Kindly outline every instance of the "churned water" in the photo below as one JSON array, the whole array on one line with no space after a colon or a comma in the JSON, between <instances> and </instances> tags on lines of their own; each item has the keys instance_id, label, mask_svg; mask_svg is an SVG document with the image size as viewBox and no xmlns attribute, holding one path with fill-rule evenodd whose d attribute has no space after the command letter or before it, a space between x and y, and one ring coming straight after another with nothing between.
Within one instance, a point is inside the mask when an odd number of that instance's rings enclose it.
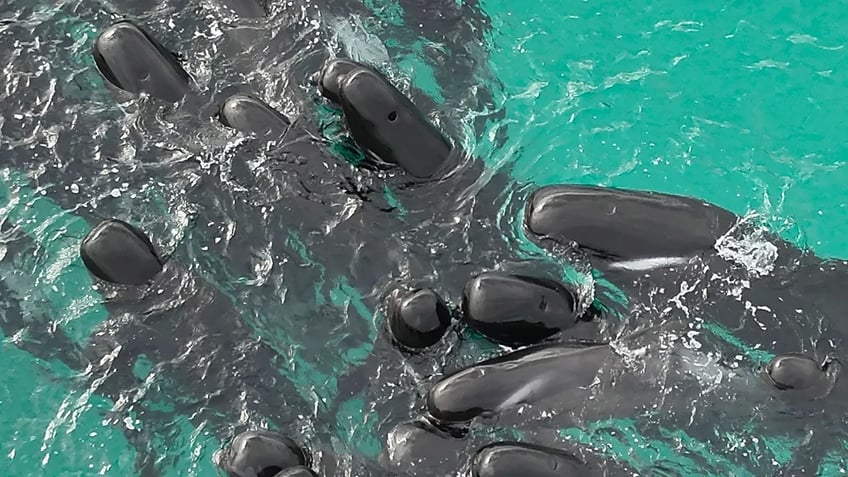
<instances>
[{"instance_id":1,"label":"churned water","mask_svg":"<svg viewBox=\"0 0 848 477\"><path fill-rule=\"evenodd\" d=\"M307 445L326 475L380 475L374 469L389 429L420 414L421 396L439 373L499 352L463 329L453 331L439 348L424 356L407 358L383 343L381 300L398 281L444 284L440 291L455 305L461 293L447 277L452 263L464 274L510 262L563 264L534 248L521 236L519 202L531 184L581 183L659 191L699 197L743 215L823 257L848 258L848 214L846 125L848 14L845 2L695 2L505 1L270 1L269 19L242 20L210 0L68 1L4 0L0 7L0 276L2 359L0 387L0 470L9 475L218 475L214 453L239 430L260 426L280 429ZM685 282L675 299L639 310L638 319L665 316L668 307L694 317L701 327L685 338L687 362L706 390L691 405L692 419L644 417L572 423L545 416L534 431L493 427L493 436L576 443L645 475L841 475L848 465L844 408L810 411L785 425L772 427L767 402L737 389L728 369L750 369L771 357L767 343L745 343L700 315L711 303L688 296ZM486 162L488 173L456 199L422 201L353 166L360 158L335 113L315 97L308 79L327 56L345 55L378 65L474 159ZM180 57L200 90L210 92L202 113L108 90L89 53L96 33L122 17L140 22ZM146 290L129 292L93 281L78 258L79 242L96 222L115 216L139 225L170 260L166 273ZM311 125L325 147L314 157L281 157L222 127L208 112L234 84L250 90L293 118ZM776 250L757 233L723 239L720 253L744 264L750 275L720 279L729 297L773 268ZM461 234L465 222L479 209L491 211L488 230L513 252L492 252ZM375 231L365 219L382 205L396 222ZM495 198L480 191L496 172L510 179ZM797 345L822 340L812 320ZM646 347L670 337L647 334ZM622 353L637 360L645 351L626 348ZM658 396L673 396L675 389L659 389Z\"/></svg>"}]
</instances>

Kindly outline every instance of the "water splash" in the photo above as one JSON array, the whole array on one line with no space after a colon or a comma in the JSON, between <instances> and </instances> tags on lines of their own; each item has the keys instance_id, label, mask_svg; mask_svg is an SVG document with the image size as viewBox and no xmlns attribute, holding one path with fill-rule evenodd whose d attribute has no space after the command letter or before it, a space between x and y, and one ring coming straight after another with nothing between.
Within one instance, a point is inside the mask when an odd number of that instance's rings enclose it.
<instances>
[{"instance_id":1,"label":"water splash","mask_svg":"<svg viewBox=\"0 0 848 477\"><path fill-rule=\"evenodd\" d=\"M773 270L778 257L778 249L776 245L770 242L767 238L769 232L765 227L757 226L756 221L760 216L756 214L749 214L743 218L725 234L716 241L715 248L718 252L719 256L730 262L740 265L753 277L761 277L770 274Z\"/></svg>"}]
</instances>

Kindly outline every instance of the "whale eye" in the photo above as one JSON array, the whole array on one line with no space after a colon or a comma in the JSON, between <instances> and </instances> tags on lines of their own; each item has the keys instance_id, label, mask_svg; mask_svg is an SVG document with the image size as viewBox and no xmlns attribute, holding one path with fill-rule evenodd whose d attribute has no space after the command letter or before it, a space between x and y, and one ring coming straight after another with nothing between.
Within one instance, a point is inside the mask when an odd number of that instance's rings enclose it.
<instances>
[{"instance_id":1,"label":"whale eye","mask_svg":"<svg viewBox=\"0 0 848 477\"><path fill-rule=\"evenodd\" d=\"M395 111L393 111L388 114L388 119L390 122L394 122L397 118L397 112Z\"/></svg>"}]
</instances>

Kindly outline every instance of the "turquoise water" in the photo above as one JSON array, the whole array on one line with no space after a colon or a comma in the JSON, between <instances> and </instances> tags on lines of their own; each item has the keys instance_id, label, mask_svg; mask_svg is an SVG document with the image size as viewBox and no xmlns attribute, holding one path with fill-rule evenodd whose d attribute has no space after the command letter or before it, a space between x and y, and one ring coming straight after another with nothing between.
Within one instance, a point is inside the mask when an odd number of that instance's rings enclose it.
<instances>
[{"instance_id":1,"label":"turquoise water","mask_svg":"<svg viewBox=\"0 0 848 477\"><path fill-rule=\"evenodd\" d=\"M484 1L480 3L493 28L486 36L487 64L499 84L494 87L496 107L505 110L504 117L488 127L493 134L478 141L469 134L460 140L492 168L510 172L516 184L574 182L653 190L701 197L740 214L758 213L772 229L825 257L848 257L848 246L843 243L848 195L839 186L848 179L844 162L848 146L841 132L848 114L839 101L848 91L843 59L848 33L843 27L848 13L843 2L811 4L783 1L755 7L740 3L708 5L666 2L634 7L617 2L529 2ZM135 451L121 432L143 426L131 409L111 424L106 418L114 404L79 386L80 374L61 362L35 358L18 346L27 336L4 336L0 354L5 365L0 393L0 427L7 438L0 453L0 467L12 475L133 475ZM1 170L0 214L7 226L19 227L8 240L28 237L25 255L5 253L0 265L7 288L29 292L19 298L28 320L41 313L66 330L73 341L82 342L107 313L76 255L76 246L90 225L44 196L32 180L37 164L29 171ZM704 475L750 475L678 430L667 430L667 441L645 441L628 422L614 422L561 431L573 439L604 443L613 455L631 454L636 464L665 459L670 475L691 474L705 461L712 465ZM164 475L216 475L211 456L221 445L217 435L190 425L183 416L171 416L165 432L154 441ZM62 38L74 34L64 74L100 88L93 66L85 55L103 18L72 20L41 34ZM757 475L769 475L788 461L795 443L790 440L766 439L743 444L765 464L751 464ZM438 101L443 99L423 55L417 56L414 41L402 57L392 58L399 70ZM366 431L369 425L352 401L337 419L340 437L358 441L364 453L379 445ZM341 277L329 277L326 284L316 284L316 299L370 315ZM293 381L315 379L332 395L332 381L305 361L290 377ZM836 443L832 458L819 466L819 475L837 475L846 468L846 451ZM390 25L398 23L397 6L387 2L364 2ZM24 9L18 20L47 24L55 19L38 10ZM378 24L370 41L393 42ZM358 363L368 349L351 351L346 360ZM502 127L507 140L499 145L490 138ZM141 363L137 372L142 379L151 372ZM744 440L744 430L724 441ZM603 430L611 427L619 430L616 438Z\"/></svg>"},{"instance_id":2,"label":"turquoise water","mask_svg":"<svg viewBox=\"0 0 848 477\"><path fill-rule=\"evenodd\" d=\"M531 2L532 8L521 8L507 1L484 1L494 26L490 41L492 71L504 84L502 101L507 107L508 142L500 151L490 152L480 145L492 162L510 168L517 179L542 184L566 181L662 191L699 197L744 215L749 212L763 214L775 230L785 230L789 237L827 257L848 257L848 246L844 240L848 198L841 184L845 182L848 147L840 131L847 115L841 103L848 74L841 65L848 35L840 26L848 14L841 2L773 2L755 6L742 2L719 2L708 5L689 2L652 2L649 6L610 2Z\"/></svg>"}]
</instances>

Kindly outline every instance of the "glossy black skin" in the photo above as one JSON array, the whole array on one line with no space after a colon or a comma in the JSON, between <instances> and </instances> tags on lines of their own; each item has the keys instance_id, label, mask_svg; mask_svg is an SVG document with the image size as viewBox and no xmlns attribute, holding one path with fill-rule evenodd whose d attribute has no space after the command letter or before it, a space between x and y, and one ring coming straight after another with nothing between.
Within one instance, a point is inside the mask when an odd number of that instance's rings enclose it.
<instances>
[{"instance_id":1,"label":"glossy black skin","mask_svg":"<svg viewBox=\"0 0 848 477\"><path fill-rule=\"evenodd\" d=\"M86 236L80 247L80 255L87 268L98 278L114 283L128 285L140 285L149 281L162 270L163 262L154 248L148 237L134 226L123 221L115 219L111 219L100 223Z\"/></svg>"},{"instance_id":2,"label":"glossy black skin","mask_svg":"<svg viewBox=\"0 0 848 477\"><path fill-rule=\"evenodd\" d=\"M843 261L824 261L772 234L763 237L778 250L772 271L765 276L751 276L745 267L721 257L717 252L717 241L741 220L729 210L691 198L657 193L586 186L555 185L539 188L529 197L525 212L525 224L530 236L539 239L548 238L563 245L573 243L591 256L593 265L628 298L628 304L605 303L625 314L638 305L670 310L669 318L679 318L681 326L688 326L693 315L721 323L743 341L760 345L774 353L813 352L824 357L839 352L839 343L848 338L848 322L842 318L848 311L848 305L833 299L848 279L848 269ZM692 288L685 298L687 312L667 305L679 293L683 283ZM751 305L765 308L757 312L756 320L750 319ZM829 329L827 340L816 338L822 334L822 327ZM733 234L744 236L747 229L740 229Z\"/></svg>"},{"instance_id":3,"label":"glossy black skin","mask_svg":"<svg viewBox=\"0 0 848 477\"><path fill-rule=\"evenodd\" d=\"M578 403L569 400L572 396L565 396L581 386L587 386L592 383L600 368L610 361L612 354L610 347L602 344L590 345L564 343L532 347L481 362L445 377L433 386L427 397L427 405L430 416L445 424L469 422L479 417L492 417L523 404L539 404L554 397L558 399L558 409L565 409Z\"/></svg>"},{"instance_id":4,"label":"glossy black skin","mask_svg":"<svg viewBox=\"0 0 848 477\"><path fill-rule=\"evenodd\" d=\"M240 341L249 341L249 331L239 320L237 311L233 310L227 299L210 287L199 285L201 292L195 293L177 310L157 310L156 300L147 299L140 303L133 303L129 296L121 298L125 303L109 303L110 311L118 313L128 309L141 310L140 315L150 317L144 320L105 324L106 329L93 339L89 348L90 356L94 359L114 351L119 343L126 341L134 344L123 347L110 368L103 370L102 374L110 373L101 390L117 400L120 390L132 389L135 385L130 370L137 357L144 354L154 363L172 362L186 352L185 343L207 343L216 347L223 341L223 348L233 352L213 351L195 347L175 372L175 382L192 383L192 390L184 390L185 395L201 399L221 393L237 397L240 388L247 387L250 412L257 411L257 415L275 416L279 423L297 423L289 416L280 416L279 396L292 396L292 390L280 391L266 390L266 386L237 384L247 376L268 378L276 384L283 380L273 380L275 361L274 351L260 346L255 350L250 349L250 364L244 362L244 358L235 355ZM287 222L287 226L302 227L308 231L333 213L312 197L327 190L316 190L309 181L301 179L299 183L309 185L307 195L287 201L285 208L296 212L294 216L304 224ZM294 155L307 161L321 159L314 144L302 143L294 147ZM194 287L197 280L181 276L182 272L174 270L167 278L161 278L151 288L169 283L176 284L190 280ZM226 415L236 415L240 402L227 400L232 409L224 411L215 408L213 420L221 427ZM227 360L239 363L245 374L226 375ZM392 223L395 219L385 214L384 219L369 214L370 228L375 230L386 219ZM231 242L229 255L231 259L240 258L239 249L249 254L250 246L241 247ZM368 266L368 278L384 276L384 269L372 262ZM216 355L212 369L201 376L194 375L207 365L202 356ZM337 259L328 261L324 255L320 260L328 265L348 263L350 259L343 255ZM209 389L215 381L229 383L224 390ZM182 317L185 310L202 310L189 320ZM206 417L193 413L189 407L183 411L194 416L200 422ZM232 200L241 215L250 214L250 208L244 210ZM149 460L138 466L148 469L156 464ZM309 278L301 277L303 288L310 288ZM240 234L237 240L250 238L250 234ZM383 248L377 241L368 241L378 247ZM94 375L98 377L101 373L96 367ZM309 165L306 169L314 171L316 167ZM201 194L206 190L200 187L197 192ZM290 154L286 151L279 151L281 155ZM324 183L327 177L318 177Z\"/></svg>"},{"instance_id":5,"label":"glossy black skin","mask_svg":"<svg viewBox=\"0 0 848 477\"><path fill-rule=\"evenodd\" d=\"M334 104L340 105L340 84L347 74L358 69L367 69L369 67L362 63L347 59L341 58L335 58L328 61L323 67L319 74L318 81L318 89L320 94Z\"/></svg>"},{"instance_id":6,"label":"glossy black skin","mask_svg":"<svg viewBox=\"0 0 848 477\"><path fill-rule=\"evenodd\" d=\"M93 54L97 67L110 84L119 89L136 94L144 92L163 100L171 102L179 102L190 90L191 77L182 67L173 53L169 51L140 26L128 21L121 21L109 27L99 34L94 43Z\"/></svg>"},{"instance_id":7,"label":"glossy black skin","mask_svg":"<svg viewBox=\"0 0 848 477\"><path fill-rule=\"evenodd\" d=\"M737 221L736 216L725 210L699 200L686 197L643 191L637 191L578 185L554 185L540 188L533 193L526 210L525 221L528 231L539 237L545 237L567 244L576 243L580 248L597 257L610 262L622 262L661 258L691 257L712 249L717 239L727 232Z\"/></svg>"},{"instance_id":8,"label":"glossy black skin","mask_svg":"<svg viewBox=\"0 0 848 477\"><path fill-rule=\"evenodd\" d=\"M703 401L704 386L700 379L691 376L702 372L685 358L699 354L685 350L665 356L651 352L638 358L639 370L634 373L610 347L599 345L556 344L528 348L465 368L438 381L427 395L427 413L442 427L459 435L486 433L495 422L498 428L515 428L526 434L542 434L533 441L557 446L558 438L545 434L546 430L555 435L557 429L610 418L638 418L646 413L660 415L664 426L686 428L687 435L709 440L714 433L716 419L750 419L752 408L757 409L759 429L764 435L781 435L794 430L799 425L822 426L822 404L805 399L793 402L781 398L786 391L772 390L753 373L743 369L737 372L719 366L722 384L710 391L710 404ZM638 343L638 337L624 348L637 349L646 346L657 348L651 335L645 335L646 341ZM578 455L586 462L594 462L595 458L585 455L582 449ZM663 389L674 388L674 394L663 397ZM692 412L693 401L699 403L696 414ZM838 408L840 397L831 396ZM741 405L727 407L726 402L735 402ZM714 369L705 376L715 379ZM810 461L816 463L820 455ZM610 468L604 464L604 473Z\"/></svg>"},{"instance_id":9,"label":"glossy black skin","mask_svg":"<svg viewBox=\"0 0 848 477\"><path fill-rule=\"evenodd\" d=\"M660 396L660 390L674 382L675 400L664 400L662 407L666 420L688 422L692 433L696 432L687 409L691 408L691 399L703 391L702 384L689 374L701 372L692 366L689 356L698 354L682 349L665 354L650 340L652 335L636 334L617 344L630 349L650 348L640 359L639 371L635 373L612 346L602 343L573 342L538 345L511 352L461 369L442 378L431 387L427 396L427 413L439 423L450 428L463 429L481 418L496 419L499 425L515 425L524 427L546 413L557 416L557 423L568 423L572 412L577 411L581 419L593 420L635 415L650 410ZM773 395L765 384L753 373L723 370L727 377L725 386L713 392L716 399L741 400L748 402L767 400ZM709 426L713 426L708 413L699 416ZM531 406L519 413L523 405Z\"/></svg>"},{"instance_id":10,"label":"glossy black skin","mask_svg":"<svg viewBox=\"0 0 848 477\"><path fill-rule=\"evenodd\" d=\"M822 363L807 355L799 354L783 354L775 357L764 369L763 376L769 384L782 391L797 392L814 399L828 394L833 387L836 376L830 369L832 363L828 362Z\"/></svg>"},{"instance_id":11,"label":"glossy black skin","mask_svg":"<svg viewBox=\"0 0 848 477\"><path fill-rule=\"evenodd\" d=\"M379 162L395 164L416 178L430 178L447 164L453 149L449 141L421 112L410 100L382 76L370 69L358 69L345 75L339 86L341 103L346 123L353 138L360 147Z\"/></svg>"},{"instance_id":12,"label":"glossy black skin","mask_svg":"<svg viewBox=\"0 0 848 477\"><path fill-rule=\"evenodd\" d=\"M507 455L528 471L543 468L546 462L543 457L548 457L547 462L557 462L561 469L567 469L566 464L572 463L572 467L585 472L577 475L632 476L633 472L620 464L589 452L582 461L573 456L585 450L579 444L563 443L556 449L530 444L495 439L487 432L454 435L436 427L425 418L401 423L389 431L386 437L381 461L387 470L396 476L411 477L423 477L457 475L476 477L475 471L482 471L479 477L490 475L484 472L496 471L498 476L535 476L524 472L504 473L506 465L500 457Z\"/></svg>"},{"instance_id":13,"label":"glossy black skin","mask_svg":"<svg viewBox=\"0 0 848 477\"><path fill-rule=\"evenodd\" d=\"M595 475L581 460L570 454L557 449L531 444L515 442L502 442L489 445L479 450L473 458L472 467L472 477L510 477L514 476L531 477L579 477Z\"/></svg>"},{"instance_id":14,"label":"glossy black skin","mask_svg":"<svg viewBox=\"0 0 848 477\"><path fill-rule=\"evenodd\" d=\"M226 99L221 108L220 115L222 123L239 131L247 134L251 134L259 138L267 140L278 140L284 137L288 131L291 123L287 118L263 101L255 96L243 93L237 93Z\"/></svg>"},{"instance_id":15,"label":"glossy black skin","mask_svg":"<svg viewBox=\"0 0 848 477\"><path fill-rule=\"evenodd\" d=\"M409 349L423 349L434 345L440 340L447 330L451 322L451 316L450 311L440 296L431 289L419 289L406 293L400 292L395 294L390 298L389 307L389 327L395 341L403 347Z\"/></svg>"},{"instance_id":16,"label":"glossy black skin","mask_svg":"<svg viewBox=\"0 0 848 477\"><path fill-rule=\"evenodd\" d=\"M507 274L500 272L485 272L471 279L464 288L462 307L462 319L473 328L494 342L514 347L535 344L573 326L579 319L574 295L560 283L549 279Z\"/></svg>"},{"instance_id":17,"label":"glossy black skin","mask_svg":"<svg viewBox=\"0 0 848 477\"><path fill-rule=\"evenodd\" d=\"M317 473L305 466L296 466L282 471L272 477L319 477Z\"/></svg>"},{"instance_id":18,"label":"glossy black skin","mask_svg":"<svg viewBox=\"0 0 848 477\"><path fill-rule=\"evenodd\" d=\"M264 430L254 430L241 433L234 438L224 453L221 459L221 467L231 477L273 477L282 471L297 466L307 465L308 460L306 454L295 441L284 435L275 432Z\"/></svg>"}]
</instances>

